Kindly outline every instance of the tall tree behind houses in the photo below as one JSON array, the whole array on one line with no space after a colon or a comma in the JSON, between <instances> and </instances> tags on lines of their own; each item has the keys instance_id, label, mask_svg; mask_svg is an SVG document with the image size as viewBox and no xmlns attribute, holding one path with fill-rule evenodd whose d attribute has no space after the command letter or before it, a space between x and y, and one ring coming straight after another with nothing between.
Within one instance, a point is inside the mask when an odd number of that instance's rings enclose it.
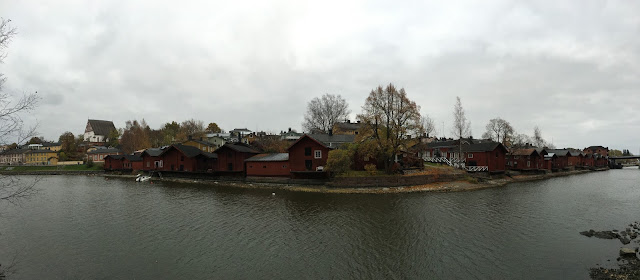
<instances>
[{"instance_id":1,"label":"tall tree behind houses","mask_svg":"<svg viewBox=\"0 0 640 280\"><path fill-rule=\"evenodd\" d=\"M205 136L205 131L204 122L200 120L190 119L184 121L180 124L180 128L177 137L178 141L183 141L187 140L190 135L194 139L198 139Z\"/></svg>"},{"instance_id":2,"label":"tall tree behind houses","mask_svg":"<svg viewBox=\"0 0 640 280\"><path fill-rule=\"evenodd\" d=\"M304 117L303 127L307 132L316 133L328 133L330 129L332 129L334 124L347 118L350 112L346 100L339 95L325 94L320 98L313 98L307 105L307 111Z\"/></svg>"},{"instance_id":3,"label":"tall tree behind houses","mask_svg":"<svg viewBox=\"0 0 640 280\"><path fill-rule=\"evenodd\" d=\"M509 146L513 139L512 139L515 132L514 129L509 122L505 120L498 117L490 120L486 126L486 130L484 134L483 132L482 138L489 139L498 142L502 143L504 145Z\"/></svg>"},{"instance_id":4,"label":"tall tree behind houses","mask_svg":"<svg viewBox=\"0 0 640 280\"><path fill-rule=\"evenodd\" d=\"M462 158L462 138L467 138L471 136L471 130L470 125L471 127L470 121L467 120L464 109L462 105L460 97L456 97L456 103L454 107L454 123L452 131L453 135L459 139L458 148L458 158Z\"/></svg>"},{"instance_id":5,"label":"tall tree behind houses","mask_svg":"<svg viewBox=\"0 0 640 280\"><path fill-rule=\"evenodd\" d=\"M148 126L144 119L140 122L134 120L132 121L130 120L126 122L126 126L123 132L120 142L123 152L129 154L137 150L147 149L151 147L151 145L148 133Z\"/></svg>"},{"instance_id":6,"label":"tall tree behind houses","mask_svg":"<svg viewBox=\"0 0 640 280\"><path fill-rule=\"evenodd\" d=\"M372 90L367 98L363 107L363 113L357 117L364 123L369 137L375 142L379 158L384 160L386 172L391 172L395 158L398 153L408 142L407 136L413 134L419 133L423 128L421 122L420 107L413 101L409 100L404 89L397 90L393 84L390 84L384 88L380 86Z\"/></svg>"}]
</instances>

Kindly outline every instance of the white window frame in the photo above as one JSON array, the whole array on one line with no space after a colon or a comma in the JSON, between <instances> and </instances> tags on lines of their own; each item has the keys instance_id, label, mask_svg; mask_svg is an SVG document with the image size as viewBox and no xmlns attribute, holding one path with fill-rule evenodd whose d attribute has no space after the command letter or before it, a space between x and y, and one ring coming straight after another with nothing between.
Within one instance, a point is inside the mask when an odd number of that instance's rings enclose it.
<instances>
[{"instance_id":1,"label":"white window frame","mask_svg":"<svg viewBox=\"0 0 640 280\"><path fill-rule=\"evenodd\" d=\"M467 156L469 158L473 158L473 153L468 153Z\"/></svg>"},{"instance_id":2,"label":"white window frame","mask_svg":"<svg viewBox=\"0 0 640 280\"><path fill-rule=\"evenodd\" d=\"M530 167L531 166L531 162L529 161L527 161L527 167Z\"/></svg>"},{"instance_id":3,"label":"white window frame","mask_svg":"<svg viewBox=\"0 0 640 280\"><path fill-rule=\"evenodd\" d=\"M320 150L314 150L314 157L315 159L319 159L322 158L322 151Z\"/></svg>"}]
</instances>

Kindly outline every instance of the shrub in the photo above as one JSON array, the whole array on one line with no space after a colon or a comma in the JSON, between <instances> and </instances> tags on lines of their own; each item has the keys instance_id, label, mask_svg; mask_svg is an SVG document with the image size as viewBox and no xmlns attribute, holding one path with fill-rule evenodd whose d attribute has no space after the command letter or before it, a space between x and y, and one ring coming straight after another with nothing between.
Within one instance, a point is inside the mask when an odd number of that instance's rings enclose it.
<instances>
[{"instance_id":1,"label":"shrub","mask_svg":"<svg viewBox=\"0 0 640 280\"><path fill-rule=\"evenodd\" d=\"M89 168L93 167L94 165L94 163L92 159L90 158L89 158L86 163L86 167Z\"/></svg>"},{"instance_id":2,"label":"shrub","mask_svg":"<svg viewBox=\"0 0 640 280\"><path fill-rule=\"evenodd\" d=\"M373 176L377 174L377 166L374 164L368 164L363 167L368 174Z\"/></svg>"},{"instance_id":3,"label":"shrub","mask_svg":"<svg viewBox=\"0 0 640 280\"><path fill-rule=\"evenodd\" d=\"M350 166L352 165L352 161L353 153L349 150L337 149L339 150L331 150L328 155L326 167L326 170L336 175L344 173L350 170Z\"/></svg>"}]
</instances>

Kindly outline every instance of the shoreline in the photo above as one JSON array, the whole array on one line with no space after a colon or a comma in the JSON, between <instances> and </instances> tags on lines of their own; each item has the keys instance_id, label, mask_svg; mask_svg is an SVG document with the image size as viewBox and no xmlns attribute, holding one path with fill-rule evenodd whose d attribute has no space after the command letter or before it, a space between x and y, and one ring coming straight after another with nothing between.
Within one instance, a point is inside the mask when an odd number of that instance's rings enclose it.
<instances>
[{"instance_id":1,"label":"shoreline","mask_svg":"<svg viewBox=\"0 0 640 280\"><path fill-rule=\"evenodd\" d=\"M599 170L577 170L547 174L525 175L519 175L495 179L489 179L483 182L473 183L465 180L461 180L437 182L419 185L388 187L354 187L350 188L338 187L330 187L326 184L308 185L297 184L245 181L188 179L182 178L154 178L150 181L171 182L197 184L248 189L279 190L285 191L315 193L358 194L384 194L403 193L426 192L453 192L472 191L491 188L503 187L513 183L536 181L552 178L569 176L601 171L605 171L610 169L601 169ZM136 175L125 175L103 174L104 178L125 178L134 179Z\"/></svg>"}]
</instances>

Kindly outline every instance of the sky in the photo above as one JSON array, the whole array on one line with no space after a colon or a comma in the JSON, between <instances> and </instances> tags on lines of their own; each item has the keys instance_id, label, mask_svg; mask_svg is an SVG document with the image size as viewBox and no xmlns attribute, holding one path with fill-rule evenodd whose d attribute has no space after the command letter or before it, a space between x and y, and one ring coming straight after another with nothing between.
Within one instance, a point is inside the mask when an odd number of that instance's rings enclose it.
<instances>
[{"instance_id":1,"label":"sky","mask_svg":"<svg viewBox=\"0 0 640 280\"><path fill-rule=\"evenodd\" d=\"M421 113L435 120L439 136L452 137L453 113L456 96L460 97L475 137L480 137L490 119L500 117L510 122L517 132L531 135L535 126L539 126L545 139L558 147L582 148L596 144L640 154L640 1L445 1L176 1L104 1L64 0L50 1L0 0L0 17L11 20L18 33L10 44L0 71L8 78L2 90L15 96L37 91L41 99L36 111L22 116L27 124L38 123L38 131L46 139L55 140L64 132L83 133L88 118L112 120L117 127L124 127L127 120L144 119L154 129L167 122L194 119L217 123L224 131L245 127L254 131L278 132L291 128L301 131L307 102L326 93L340 95L347 100L354 121L372 88L391 83L406 90L408 97L421 106Z\"/></svg>"}]
</instances>

